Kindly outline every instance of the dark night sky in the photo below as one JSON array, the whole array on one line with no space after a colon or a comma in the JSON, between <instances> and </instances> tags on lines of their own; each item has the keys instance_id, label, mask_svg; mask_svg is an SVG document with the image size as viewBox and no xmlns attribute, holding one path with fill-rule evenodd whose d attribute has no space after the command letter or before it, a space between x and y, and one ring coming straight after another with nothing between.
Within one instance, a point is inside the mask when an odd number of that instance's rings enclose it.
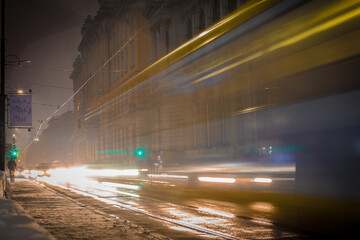
<instances>
[{"instance_id":1,"label":"dark night sky","mask_svg":"<svg viewBox=\"0 0 360 240\"><path fill-rule=\"evenodd\" d=\"M62 71L60 69L72 70L72 64L78 53L77 48L81 38L80 32L82 25L85 20L87 15L95 15L98 8L97 0L7 0L5 8L5 25L6 51L7 61L17 60L13 57L8 55L14 54L23 60L30 60L32 62L23 67L18 67L6 66L5 88L7 92L17 89L22 89L26 91L31 88L33 92L33 130L29 133L25 129L19 130L8 131L7 136L11 136L13 132L16 134L18 144L21 150L26 146L30 139L34 137L40 124L40 120L45 120L56 110L58 105L62 105L72 94L72 82L70 78L70 72ZM62 113L73 108L67 106L58 113Z\"/></svg>"}]
</instances>

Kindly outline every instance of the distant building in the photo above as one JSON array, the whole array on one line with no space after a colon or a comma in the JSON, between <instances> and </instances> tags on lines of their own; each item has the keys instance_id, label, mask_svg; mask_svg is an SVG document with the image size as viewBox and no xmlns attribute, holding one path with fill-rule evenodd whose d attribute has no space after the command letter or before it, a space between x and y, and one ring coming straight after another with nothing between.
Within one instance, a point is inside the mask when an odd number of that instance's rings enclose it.
<instances>
[{"instance_id":1,"label":"distant building","mask_svg":"<svg viewBox=\"0 0 360 240\"><path fill-rule=\"evenodd\" d=\"M47 163L58 163L64 165L71 164L73 159L74 133L73 116L74 116L72 111L68 111L61 115L53 118L48 122L46 130L44 129L38 141L34 142L31 147L26 153L26 165L30 167L35 167L38 163L42 162Z\"/></svg>"}]
</instances>

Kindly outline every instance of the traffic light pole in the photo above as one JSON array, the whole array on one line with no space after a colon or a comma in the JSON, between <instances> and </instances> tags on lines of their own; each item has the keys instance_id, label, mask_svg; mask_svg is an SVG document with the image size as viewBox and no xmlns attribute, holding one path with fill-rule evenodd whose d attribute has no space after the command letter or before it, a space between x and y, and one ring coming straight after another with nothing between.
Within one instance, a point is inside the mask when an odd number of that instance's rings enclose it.
<instances>
[{"instance_id":1,"label":"traffic light pole","mask_svg":"<svg viewBox=\"0 0 360 240\"><path fill-rule=\"evenodd\" d=\"M2 0L1 13L1 84L0 103L0 171L5 171L5 0Z\"/></svg>"}]
</instances>

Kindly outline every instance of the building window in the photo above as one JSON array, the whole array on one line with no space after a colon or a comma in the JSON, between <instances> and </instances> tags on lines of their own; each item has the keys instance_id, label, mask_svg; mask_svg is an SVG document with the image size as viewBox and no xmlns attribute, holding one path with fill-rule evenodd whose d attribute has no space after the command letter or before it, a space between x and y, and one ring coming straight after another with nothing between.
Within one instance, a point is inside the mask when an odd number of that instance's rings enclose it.
<instances>
[{"instance_id":1,"label":"building window","mask_svg":"<svg viewBox=\"0 0 360 240\"><path fill-rule=\"evenodd\" d=\"M165 39L166 53L169 53L170 49L170 44L169 33L169 29L167 28L165 32Z\"/></svg>"},{"instance_id":2,"label":"building window","mask_svg":"<svg viewBox=\"0 0 360 240\"><path fill-rule=\"evenodd\" d=\"M193 20L189 19L187 25L187 40L191 39L193 35L192 26L192 21Z\"/></svg>"},{"instance_id":3,"label":"building window","mask_svg":"<svg viewBox=\"0 0 360 240\"><path fill-rule=\"evenodd\" d=\"M169 53L170 51L170 29L171 23L170 25L170 21L169 19L166 23L165 28L165 47L166 53Z\"/></svg>"},{"instance_id":4,"label":"building window","mask_svg":"<svg viewBox=\"0 0 360 240\"><path fill-rule=\"evenodd\" d=\"M154 61L156 58L157 60L157 39L156 28L154 28L151 33L152 37L152 53Z\"/></svg>"},{"instance_id":5,"label":"building window","mask_svg":"<svg viewBox=\"0 0 360 240\"><path fill-rule=\"evenodd\" d=\"M165 37L166 47L166 53L169 53L170 49L170 43L169 34L169 30L167 29L165 33Z\"/></svg>"},{"instance_id":6,"label":"building window","mask_svg":"<svg viewBox=\"0 0 360 240\"><path fill-rule=\"evenodd\" d=\"M106 50L105 45L104 35L101 40L101 65L104 63L105 59L105 48Z\"/></svg>"},{"instance_id":7,"label":"building window","mask_svg":"<svg viewBox=\"0 0 360 240\"><path fill-rule=\"evenodd\" d=\"M240 0L240 6L241 6L248 2L250 0Z\"/></svg>"},{"instance_id":8,"label":"building window","mask_svg":"<svg viewBox=\"0 0 360 240\"><path fill-rule=\"evenodd\" d=\"M122 34L123 32L123 25L125 24L120 23L120 27L119 25L120 29L120 47L124 46L123 45L124 39L124 34Z\"/></svg>"},{"instance_id":9,"label":"building window","mask_svg":"<svg viewBox=\"0 0 360 240\"><path fill-rule=\"evenodd\" d=\"M121 77L124 73L124 52L121 52Z\"/></svg>"},{"instance_id":10,"label":"building window","mask_svg":"<svg viewBox=\"0 0 360 240\"><path fill-rule=\"evenodd\" d=\"M112 36L112 43L113 41L112 48L112 53L113 55L116 51L116 43L117 45L116 40L116 31L115 30L111 33L113 33Z\"/></svg>"},{"instance_id":11,"label":"building window","mask_svg":"<svg viewBox=\"0 0 360 240\"><path fill-rule=\"evenodd\" d=\"M131 60L130 58L131 67L132 69L135 65L135 44L133 40L131 43L130 54Z\"/></svg>"},{"instance_id":12,"label":"building window","mask_svg":"<svg viewBox=\"0 0 360 240\"><path fill-rule=\"evenodd\" d=\"M151 28L152 44L152 56L153 60L156 60L158 57L158 52L160 48L159 44L160 38L160 26L157 24L156 23L152 29Z\"/></svg>"},{"instance_id":13,"label":"building window","mask_svg":"<svg viewBox=\"0 0 360 240\"><path fill-rule=\"evenodd\" d=\"M205 28L205 15L203 10L201 10L199 16L199 32L202 32Z\"/></svg>"},{"instance_id":14,"label":"building window","mask_svg":"<svg viewBox=\"0 0 360 240\"><path fill-rule=\"evenodd\" d=\"M128 39L128 35L127 37L128 31L128 24L129 20L128 22L128 16L125 17L124 32L124 41L126 42Z\"/></svg>"},{"instance_id":15,"label":"building window","mask_svg":"<svg viewBox=\"0 0 360 240\"><path fill-rule=\"evenodd\" d=\"M133 9L130 14L130 29L131 35L134 34L135 24L135 15Z\"/></svg>"},{"instance_id":16,"label":"building window","mask_svg":"<svg viewBox=\"0 0 360 240\"><path fill-rule=\"evenodd\" d=\"M128 52L129 51L125 50L125 55L124 58L125 56L124 62L125 60L125 74L128 70Z\"/></svg>"},{"instance_id":17,"label":"building window","mask_svg":"<svg viewBox=\"0 0 360 240\"><path fill-rule=\"evenodd\" d=\"M230 13L237 9L237 0L229 0L228 3L228 13Z\"/></svg>"},{"instance_id":18,"label":"building window","mask_svg":"<svg viewBox=\"0 0 360 240\"><path fill-rule=\"evenodd\" d=\"M116 46L115 51L118 51L118 48L119 50L121 46L119 46L120 42L120 34L121 36L120 27L119 25L121 24L117 24L113 27L115 27L116 38L115 36Z\"/></svg>"},{"instance_id":19,"label":"building window","mask_svg":"<svg viewBox=\"0 0 360 240\"><path fill-rule=\"evenodd\" d=\"M120 62L120 58L117 54L116 59L116 69L114 70L114 74L116 77L116 81L119 77L121 72Z\"/></svg>"},{"instance_id":20,"label":"building window","mask_svg":"<svg viewBox=\"0 0 360 240\"><path fill-rule=\"evenodd\" d=\"M214 23L220 20L220 4L219 0L215 0L214 2L213 11L213 21Z\"/></svg>"},{"instance_id":21,"label":"building window","mask_svg":"<svg viewBox=\"0 0 360 240\"><path fill-rule=\"evenodd\" d=\"M161 40L160 35L160 25L157 25L156 28L155 35L156 33L155 42L156 40L155 44L156 43L155 50L155 52L156 50L155 55L157 59L159 55L160 56L159 52L161 48L160 47L160 40L161 42L160 38Z\"/></svg>"},{"instance_id":22,"label":"building window","mask_svg":"<svg viewBox=\"0 0 360 240\"><path fill-rule=\"evenodd\" d=\"M114 65L112 61L110 61L109 66L110 72L109 76L110 74L110 83L113 83L114 79L114 74L113 76L114 72L114 68L113 65Z\"/></svg>"}]
</instances>

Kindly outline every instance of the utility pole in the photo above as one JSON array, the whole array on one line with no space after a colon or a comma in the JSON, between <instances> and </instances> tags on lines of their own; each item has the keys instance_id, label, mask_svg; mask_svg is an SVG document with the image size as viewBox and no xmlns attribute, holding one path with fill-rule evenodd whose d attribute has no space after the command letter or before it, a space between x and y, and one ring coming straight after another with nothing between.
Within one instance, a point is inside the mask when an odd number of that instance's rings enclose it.
<instances>
[{"instance_id":1,"label":"utility pole","mask_svg":"<svg viewBox=\"0 0 360 240\"><path fill-rule=\"evenodd\" d=\"M5 0L2 0L1 15L1 84L0 105L0 136L0 171L5 171Z\"/></svg>"}]
</instances>

